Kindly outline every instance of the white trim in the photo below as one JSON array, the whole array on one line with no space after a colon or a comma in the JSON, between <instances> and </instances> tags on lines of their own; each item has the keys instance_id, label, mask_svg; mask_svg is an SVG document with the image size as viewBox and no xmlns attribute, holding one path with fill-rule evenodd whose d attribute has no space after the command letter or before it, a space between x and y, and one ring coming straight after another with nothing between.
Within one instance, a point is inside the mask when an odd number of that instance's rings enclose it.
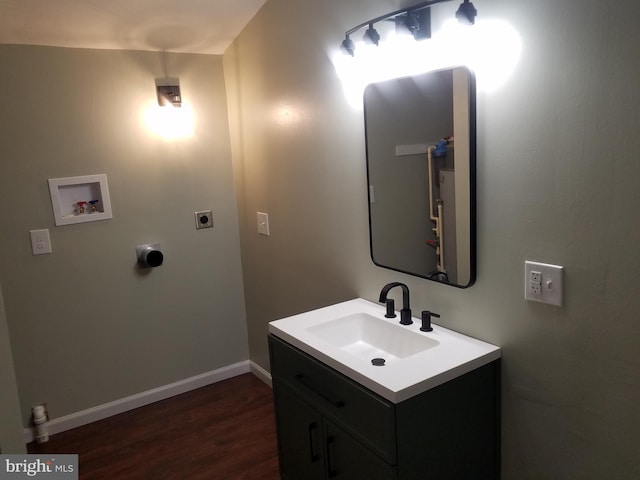
<instances>
[{"instance_id":1,"label":"white trim","mask_svg":"<svg viewBox=\"0 0 640 480\"><path fill-rule=\"evenodd\" d=\"M264 369L256 363L250 360L250 367L251 373L268 385L270 387L272 387L272 379L271 374Z\"/></svg>"},{"instance_id":2,"label":"white trim","mask_svg":"<svg viewBox=\"0 0 640 480\"><path fill-rule=\"evenodd\" d=\"M246 360L208 372L185 379L150 390L61 417L50 420L47 424L48 434L52 435L84 425L174 396L224 380L240 375L251 372L254 367ZM24 428L24 442L29 443L35 440L33 428Z\"/></svg>"}]
</instances>

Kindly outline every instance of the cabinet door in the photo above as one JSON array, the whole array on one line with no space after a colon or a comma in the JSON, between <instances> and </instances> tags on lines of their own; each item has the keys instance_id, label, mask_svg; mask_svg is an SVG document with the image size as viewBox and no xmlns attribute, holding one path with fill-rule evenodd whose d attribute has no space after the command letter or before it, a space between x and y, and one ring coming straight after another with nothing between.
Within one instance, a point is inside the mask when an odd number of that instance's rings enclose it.
<instances>
[{"instance_id":1,"label":"cabinet door","mask_svg":"<svg viewBox=\"0 0 640 480\"><path fill-rule=\"evenodd\" d=\"M370 449L390 464L396 464L396 445L395 410L394 405L329 367L274 336L269 336L272 376L293 390L307 403Z\"/></svg>"},{"instance_id":2,"label":"cabinet door","mask_svg":"<svg viewBox=\"0 0 640 480\"><path fill-rule=\"evenodd\" d=\"M325 479L322 422L322 418L318 412L303 401L286 387L274 381L274 389L276 408L276 417L281 478L287 480L320 480Z\"/></svg>"},{"instance_id":3,"label":"cabinet door","mask_svg":"<svg viewBox=\"0 0 640 480\"><path fill-rule=\"evenodd\" d=\"M327 478L333 480L352 480L356 479L377 480L391 480L396 478L395 469L370 451L348 434L324 418L326 463Z\"/></svg>"}]
</instances>

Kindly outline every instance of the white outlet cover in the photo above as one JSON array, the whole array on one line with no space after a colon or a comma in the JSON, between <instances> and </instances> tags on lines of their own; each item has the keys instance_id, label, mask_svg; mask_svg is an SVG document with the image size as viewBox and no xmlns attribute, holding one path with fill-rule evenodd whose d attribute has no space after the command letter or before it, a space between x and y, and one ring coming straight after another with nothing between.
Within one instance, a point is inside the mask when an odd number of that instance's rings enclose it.
<instances>
[{"instance_id":1,"label":"white outlet cover","mask_svg":"<svg viewBox=\"0 0 640 480\"><path fill-rule=\"evenodd\" d=\"M30 230L30 234L32 250L32 255L48 254L52 253L51 243L48 229L41 229L39 230Z\"/></svg>"},{"instance_id":2,"label":"white outlet cover","mask_svg":"<svg viewBox=\"0 0 640 480\"><path fill-rule=\"evenodd\" d=\"M530 261L525 261L524 292L525 299L531 301L539 302L561 307L563 304L563 274L564 268L561 266Z\"/></svg>"}]
</instances>

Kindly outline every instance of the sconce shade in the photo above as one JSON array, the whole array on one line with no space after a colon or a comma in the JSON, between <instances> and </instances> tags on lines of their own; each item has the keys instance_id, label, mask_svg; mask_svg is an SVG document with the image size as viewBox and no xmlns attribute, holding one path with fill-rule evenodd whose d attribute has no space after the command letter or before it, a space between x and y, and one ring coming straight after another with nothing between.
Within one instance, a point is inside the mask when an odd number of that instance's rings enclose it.
<instances>
[{"instance_id":1,"label":"sconce shade","mask_svg":"<svg viewBox=\"0 0 640 480\"><path fill-rule=\"evenodd\" d=\"M168 106L181 107L182 100L181 95L179 81L177 78L158 78L156 81L156 88L158 104L161 106Z\"/></svg>"},{"instance_id":2,"label":"sconce shade","mask_svg":"<svg viewBox=\"0 0 640 480\"><path fill-rule=\"evenodd\" d=\"M413 22L415 22L415 27L411 31L411 32L416 40L422 40L431 38L431 12L430 8L425 8L409 14L408 13L408 17L413 17Z\"/></svg>"},{"instance_id":3,"label":"sconce shade","mask_svg":"<svg viewBox=\"0 0 640 480\"><path fill-rule=\"evenodd\" d=\"M350 55L350 56L354 56L355 52L355 46L354 42L350 39L348 35L347 35L342 43L341 48L343 52Z\"/></svg>"},{"instance_id":4,"label":"sconce shade","mask_svg":"<svg viewBox=\"0 0 640 480\"><path fill-rule=\"evenodd\" d=\"M378 46L380 38L380 36L373 26L373 24L370 24L368 28L365 32L363 39L365 43L372 44Z\"/></svg>"},{"instance_id":5,"label":"sconce shade","mask_svg":"<svg viewBox=\"0 0 640 480\"><path fill-rule=\"evenodd\" d=\"M465 0L459 7L455 15L459 22L463 24L472 25L475 23L475 18L477 15L477 10L469 0Z\"/></svg>"},{"instance_id":6,"label":"sconce shade","mask_svg":"<svg viewBox=\"0 0 640 480\"><path fill-rule=\"evenodd\" d=\"M409 12L404 16L402 18L404 27L413 35L420 27L418 20L413 12Z\"/></svg>"}]
</instances>

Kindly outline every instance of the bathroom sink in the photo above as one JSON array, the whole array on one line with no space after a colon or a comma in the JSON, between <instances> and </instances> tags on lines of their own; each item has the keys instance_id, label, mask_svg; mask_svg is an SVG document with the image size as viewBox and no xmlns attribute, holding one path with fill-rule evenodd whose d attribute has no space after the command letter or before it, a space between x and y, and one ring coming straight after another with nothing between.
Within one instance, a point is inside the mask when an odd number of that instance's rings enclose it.
<instances>
[{"instance_id":1,"label":"bathroom sink","mask_svg":"<svg viewBox=\"0 0 640 480\"><path fill-rule=\"evenodd\" d=\"M438 341L423 335L417 334L411 330L397 327L370 314L360 312L326 322L309 328L308 331L323 341L357 357L371 360L375 358L382 358L387 362L405 358L434 347L438 345Z\"/></svg>"},{"instance_id":2,"label":"bathroom sink","mask_svg":"<svg viewBox=\"0 0 640 480\"><path fill-rule=\"evenodd\" d=\"M434 324L431 332L420 332L421 321L415 317L411 325L399 325L399 318L385 319L385 309L382 305L359 298L274 321L269 323L269 333L278 337L392 402L398 403L437 386L500 358L500 348L496 346Z\"/></svg>"}]
</instances>

